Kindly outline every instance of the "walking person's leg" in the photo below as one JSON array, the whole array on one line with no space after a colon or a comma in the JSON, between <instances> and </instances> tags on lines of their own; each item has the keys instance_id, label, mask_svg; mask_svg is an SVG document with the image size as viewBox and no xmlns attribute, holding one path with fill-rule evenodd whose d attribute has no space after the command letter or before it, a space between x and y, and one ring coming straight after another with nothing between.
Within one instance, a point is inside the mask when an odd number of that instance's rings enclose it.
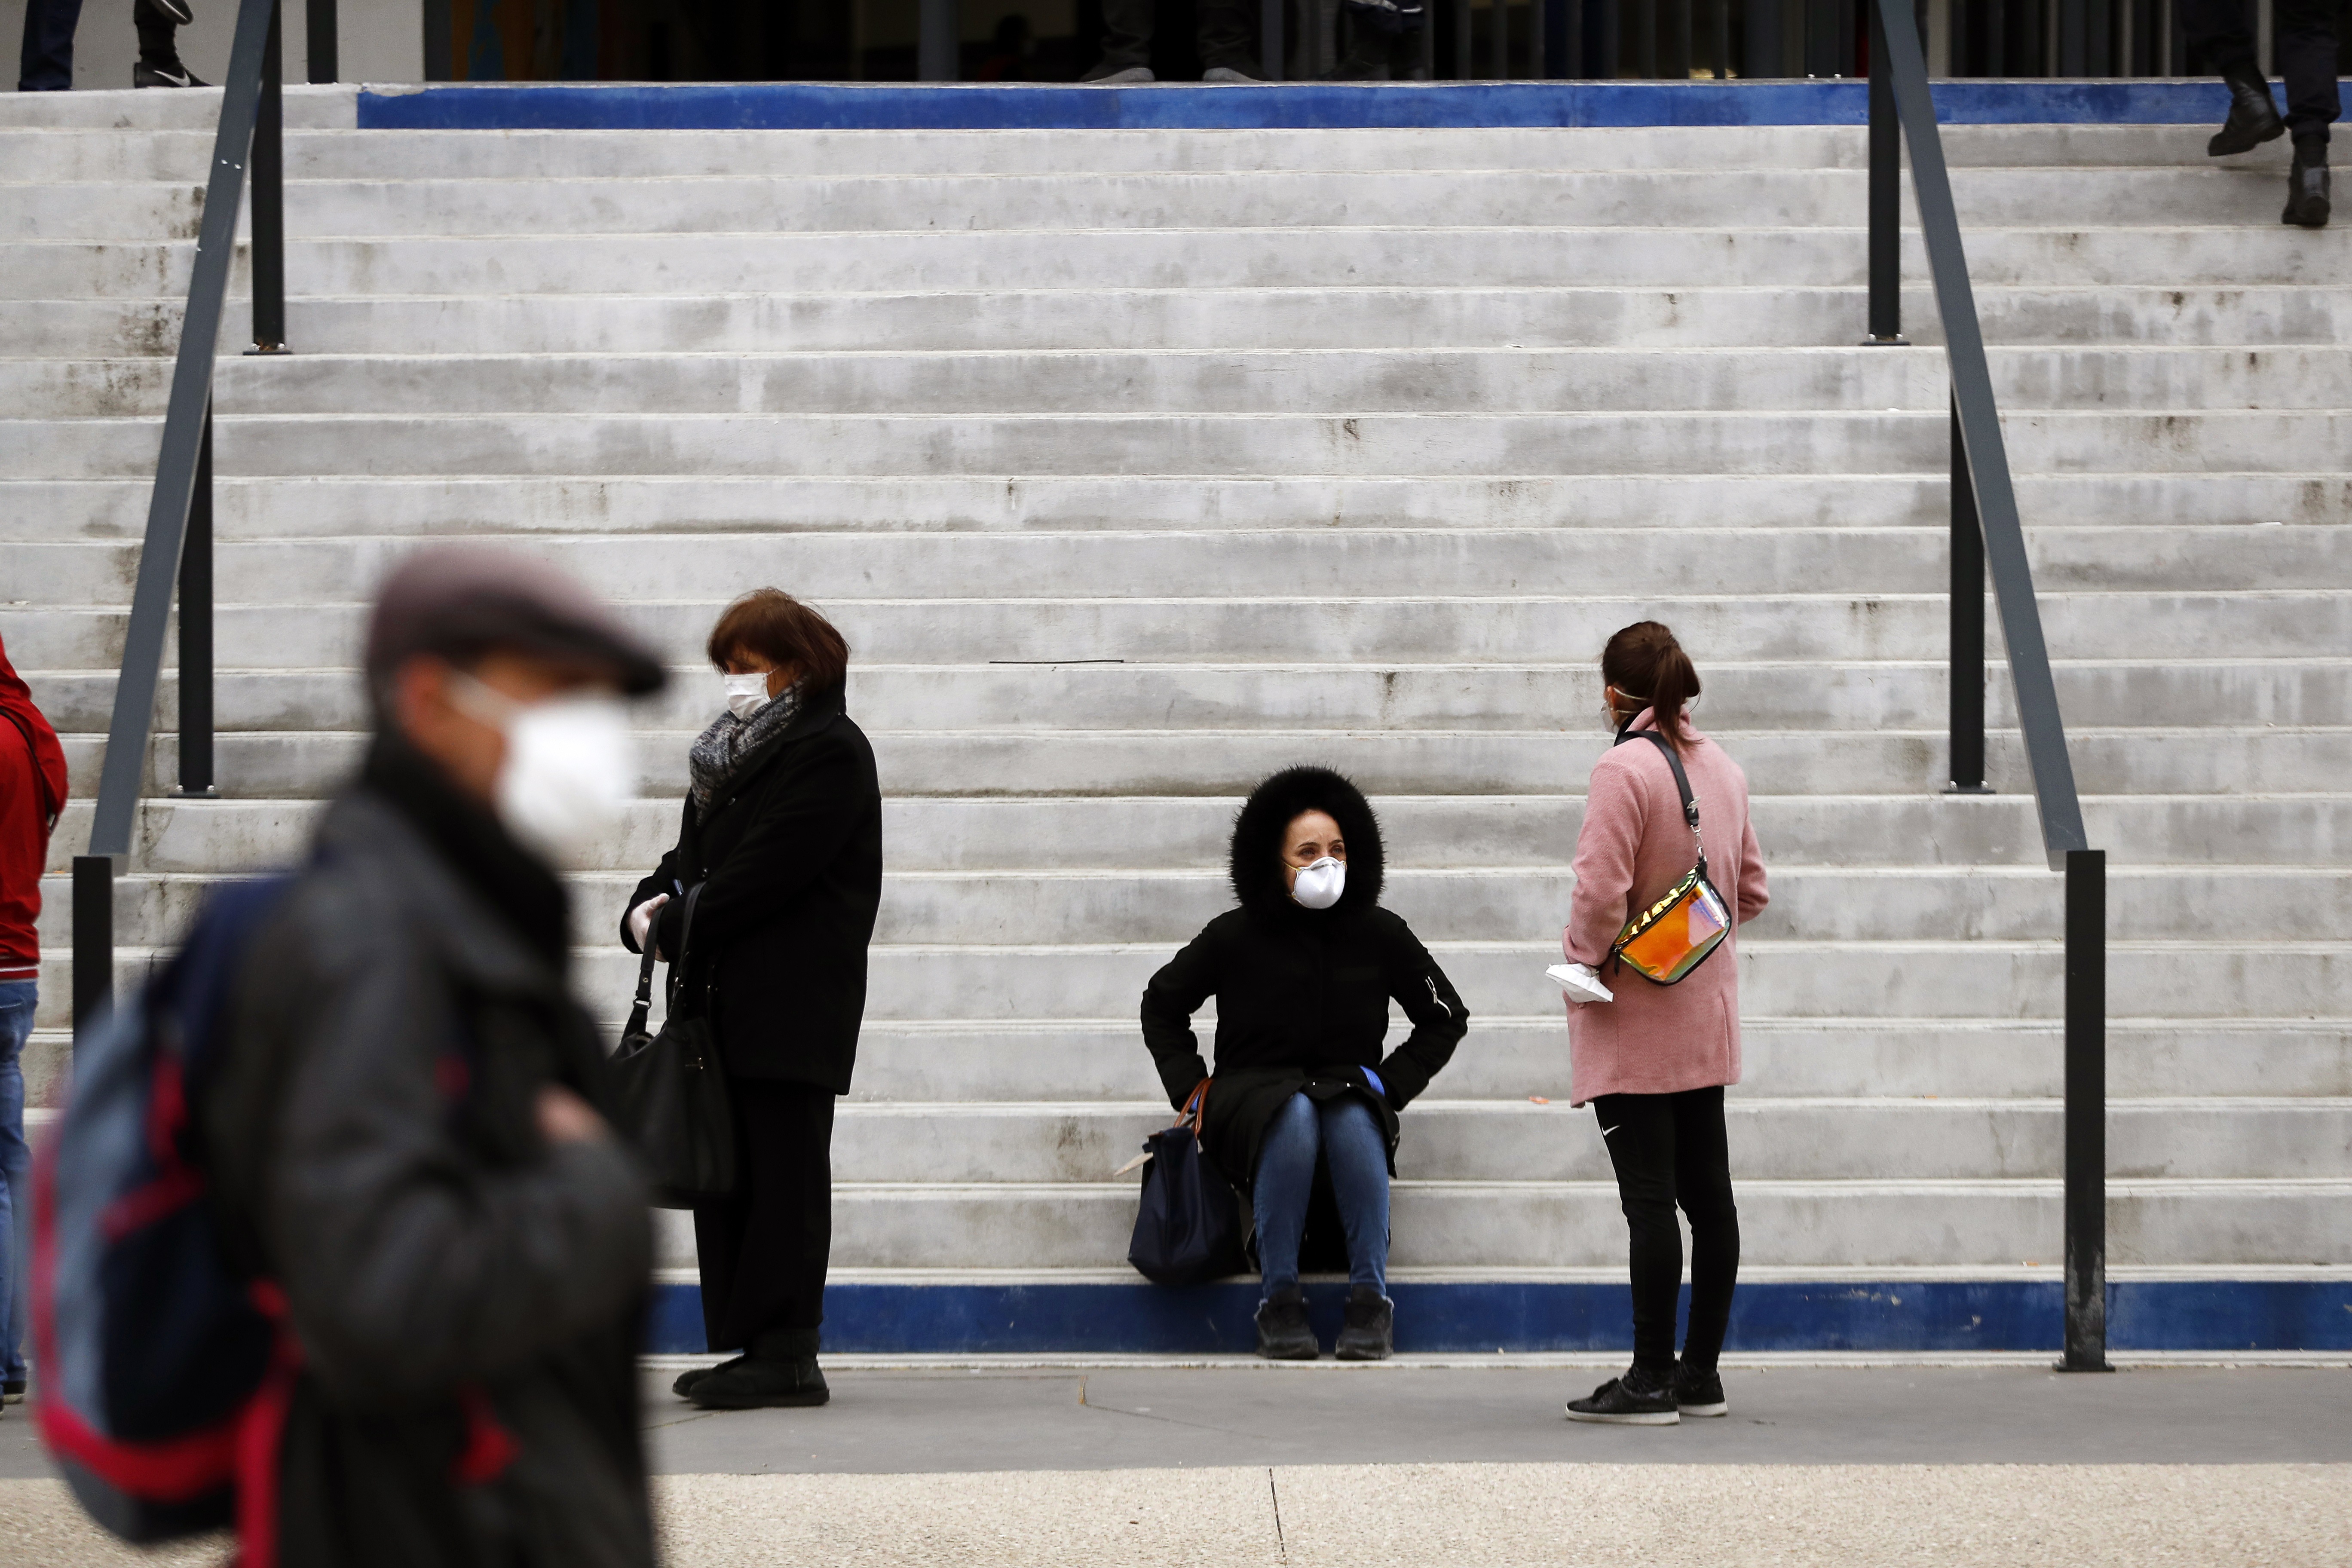
<instances>
[{"instance_id":1,"label":"walking person's leg","mask_svg":"<svg viewBox=\"0 0 2352 1568\"><path fill-rule=\"evenodd\" d=\"M1717 1369L1736 1289L1740 1247L1738 1218L1729 1173L1723 1088L1717 1086L1669 1096L1675 1121L1675 1185L1677 1203L1688 1219L1691 1231L1691 1307L1675 1387L1678 1406L1685 1415L1718 1415L1727 1414Z\"/></svg>"},{"instance_id":2,"label":"walking person's leg","mask_svg":"<svg viewBox=\"0 0 2352 1568\"><path fill-rule=\"evenodd\" d=\"M835 1099L830 1090L806 1084L730 1079L741 1134L738 1158L743 1184L740 1231L719 1322L729 1343L743 1345L746 1355L690 1386L689 1397L705 1407L810 1406L825 1404L830 1394L816 1362L830 1241L830 1142Z\"/></svg>"},{"instance_id":3,"label":"walking person's leg","mask_svg":"<svg viewBox=\"0 0 2352 1568\"><path fill-rule=\"evenodd\" d=\"M21 39L18 91L69 90L72 85L73 47L82 0L27 0Z\"/></svg>"},{"instance_id":4,"label":"walking person's leg","mask_svg":"<svg viewBox=\"0 0 2352 1568\"><path fill-rule=\"evenodd\" d=\"M1675 1124L1668 1096L1618 1094L1595 1097L1591 1102L1612 1163L1628 1226L1634 1344L1633 1364L1625 1375L1604 1384L1588 1398L1570 1402L1566 1412L1574 1420L1654 1425L1675 1424L1679 1418L1671 1386L1675 1365L1675 1327L1683 1262L1680 1230L1675 1216Z\"/></svg>"},{"instance_id":5,"label":"walking person's leg","mask_svg":"<svg viewBox=\"0 0 2352 1568\"><path fill-rule=\"evenodd\" d=\"M2224 125L2209 142L2209 156L2221 156L2246 152L2285 132L2269 85L2256 59L2256 41L2248 24L2247 8L2238 0L2179 0L2178 14L2188 42L2231 90L2231 107Z\"/></svg>"},{"instance_id":6,"label":"walking person's leg","mask_svg":"<svg viewBox=\"0 0 2352 1568\"><path fill-rule=\"evenodd\" d=\"M1154 29L1154 0L1101 0L1105 36L1101 58L1084 79L1087 82L1105 84L1146 83L1154 79L1150 65Z\"/></svg>"},{"instance_id":7,"label":"walking person's leg","mask_svg":"<svg viewBox=\"0 0 2352 1568\"><path fill-rule=\"evenodd\" d=\"M1342 1360L1386 1360L1393 1352L1393 1302L1386 1296L1385 1277L1391 1234L1390 1189L1386 1142L1372 1107L1352 1094L1319 1102L1317 1108L1325 1157L1346 1237L1349 1268L1350 1293L1335 1353Z\"/></svg>"},{"instance_id":8,"label":"walking person's leg","mask_svg":"<svg viewBox=\"0 0 2352 1568\"><path fill-rule=\"evenodd\" d=\"M1316 1359L1321 1349L1307 1323L1298 1277L1298 1257L1321 1140L1320 1123L1313 1103L1303 1094L1294 1094L1276 1114L1265 1134L1252 1186L1253 1211L1262 1279L1261 1301L1256 1314L1259 1355L1271 1359Z\"/></svg>"},{"instance_id":9,"label":"walking person's leg","mask_svg":"<svg viewBox=\"0 0 2352 1568\"><path fill-rule=\"evenodd\" d=\"M24 1130L25 1089L21 1063L22 1049L32 1027L37 993L35 982L0 982L0 1395L11 1400L22 1398L26 1380L24 1341L28 1325L26 1316L31 1198L29 1182L30 1154Z\"/></svg>"},{"instance_id":10,"label":"walking person's leg","mask_svg":"<svg viewBox=\"0 0 2352 1568\"><path fill-rule=\"evenodd\" d=\"M2277 0L2274 48L2287 96L2286 127L2293 139L2294 153L2284 222L2309 227L2324 226L2329 219L2330 196L2327 153L2331 126L2340 115L2339 52L2335 23L2336 0Z\"/></svg>"},{"instance_id":11,"label":"walking person's leg","mask_svg":"<svg viewBox=\"0 0 2352 1568\"><path fill-rule=\"evenodd\" d=\"M176 51L176 31L194 20L189 0L134 0L133 18L141 50L132 78L134 88L202 87L208 85L187 69Z\"/></svg>"}]
</instances>

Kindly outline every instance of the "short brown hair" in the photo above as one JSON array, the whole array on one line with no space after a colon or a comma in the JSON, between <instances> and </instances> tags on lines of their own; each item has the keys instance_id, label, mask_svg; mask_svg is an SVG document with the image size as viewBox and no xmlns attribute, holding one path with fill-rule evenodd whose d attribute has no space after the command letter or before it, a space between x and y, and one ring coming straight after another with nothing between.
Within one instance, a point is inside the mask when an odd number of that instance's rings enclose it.
<instances>
[{"instance_id":1,"label":"short brown hair","mask_svg":"<svg viewBox=\"0 0 2352 1568\"><path fill-rule=\"evenodd\" d=\"M709 635L706 651L713 666L723 671L731 661L748 656L765 659L776 668L794 667L806 691L823 694L844 685L850 648L838 630L817 611L779 589L765 586L740 596L722 613Z\"/></svg>"}]
</instances>

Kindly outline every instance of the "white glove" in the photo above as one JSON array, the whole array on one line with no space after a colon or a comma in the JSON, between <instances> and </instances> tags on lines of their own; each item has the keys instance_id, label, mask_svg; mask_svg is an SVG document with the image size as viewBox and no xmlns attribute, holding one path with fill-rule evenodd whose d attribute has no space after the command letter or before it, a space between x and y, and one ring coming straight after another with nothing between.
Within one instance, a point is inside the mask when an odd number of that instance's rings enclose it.
<instances>
[{"instance_id":1,"label":"white glove","mask_svg":"<svg viewBox=\"0 0 2352 1568\"><path fill-rule=\"evenodd\" d=\"M669 899L669 895L657 895L633 908L628 916L628 927L633 942L641 952L646 949L650 929L655 917Z\"/></svg>"}]
</instances>

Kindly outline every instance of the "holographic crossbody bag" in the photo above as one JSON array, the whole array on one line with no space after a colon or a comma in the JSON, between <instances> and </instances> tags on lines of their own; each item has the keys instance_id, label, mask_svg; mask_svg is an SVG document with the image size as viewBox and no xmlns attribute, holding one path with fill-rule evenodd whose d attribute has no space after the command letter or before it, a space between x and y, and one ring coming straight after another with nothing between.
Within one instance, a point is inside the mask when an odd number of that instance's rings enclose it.
<instances>
[{"instance_id":1,"label":"holographic crossbody bag","mask_svg":"<svg viewBox=\"0 0 2352 1568\"><path fill-rule=\"evenodd\" d=\"M1685 978L1717 949L1729 931L1731 923L1724 900L1709 879L1697 805L1681 760L1670 743L1657 731L1631 731L1618 741L1639 738L1655 742L1669 762L1697 851L1696 865L1668 893L1626 924L1612 947L1612 957L1655 984L1672 985Z\"/></svg>"}]
</instances>

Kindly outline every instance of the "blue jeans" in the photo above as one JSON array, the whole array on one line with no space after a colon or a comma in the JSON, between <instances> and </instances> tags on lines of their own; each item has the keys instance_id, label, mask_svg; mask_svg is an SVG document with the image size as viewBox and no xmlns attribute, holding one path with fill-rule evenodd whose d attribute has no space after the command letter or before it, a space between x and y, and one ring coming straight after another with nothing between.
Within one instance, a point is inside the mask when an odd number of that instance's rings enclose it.
<instances>
[{"instance_id":1,"label":"blue jeans","mask_svg":"<svg viewBox=\"0 0 2352 1568\"><path fill-rule=\"evenodd\" d=\"M31 1222L30 1155L24 1131L25 1088L21 1064L21 1050L33 1025L37 990L37 982L0 982L0 1378L17 1384L26 1377L22 1344L28 1326L27 1311Z\"/></svg>"},{"instance_id":2,"label":"blue jeans","mask_svg":"<svg viewBox=\"0 0 2352 1568\"><path fill-rule=\"evenodd\" d=\"M1328 1165L1347 1241L1351 1285L1369 1285L1385 1295L1385 1271L1390 1241L1390 1193L1384 1140L1371 1108L1354 1094L1318 1101L1302 1093L1294 1095L1276 1114L1263 1143L1253 1190L1255 1222L1263 1279L1262 1300L1298 1281L1298 1256L1319 1152Z\"/></svg>"},{"instance_id":3,"label":"blue jeans","mask_svg":"<svg viewBox=\"0 0 2352 1568\"><path fill-rule=\"evenodd\" d=\"M20 57L19 91L68 90L72 87L72 52L82 0L28 0L25 12Z\"/></svg>"}]
</instances>

